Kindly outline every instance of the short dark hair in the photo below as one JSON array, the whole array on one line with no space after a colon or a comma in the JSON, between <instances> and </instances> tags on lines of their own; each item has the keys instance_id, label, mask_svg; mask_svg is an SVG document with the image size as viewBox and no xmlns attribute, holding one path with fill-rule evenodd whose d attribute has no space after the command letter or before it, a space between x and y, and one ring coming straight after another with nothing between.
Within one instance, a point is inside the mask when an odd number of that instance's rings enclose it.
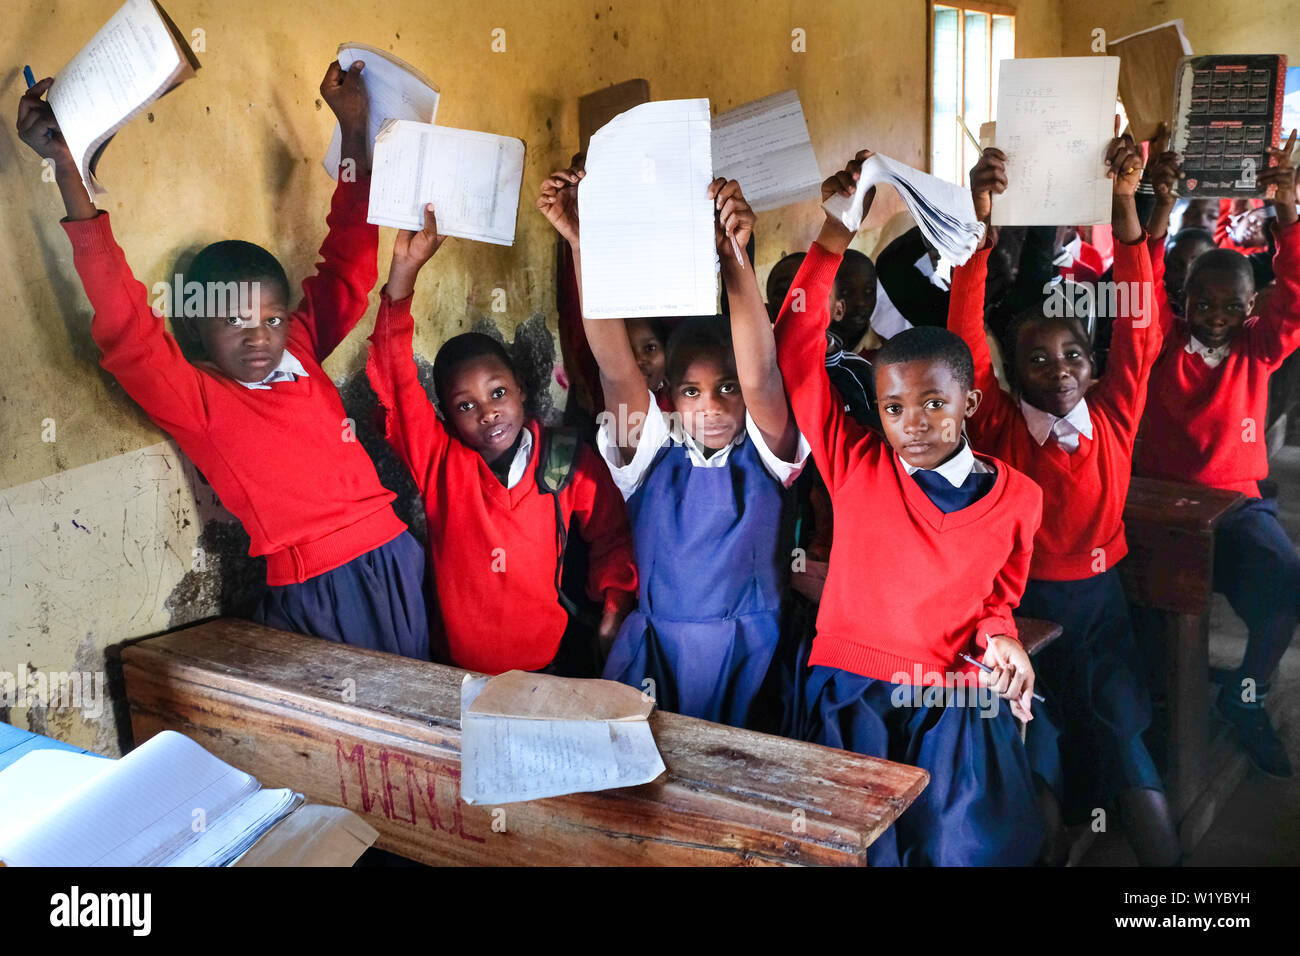
<instances>
[{"instance_id":1,"label":"short dark hair","mask_svg":"<svg viewBox=\"0 0 1300 956\"><path fill-rule=\"evenodd\" d=\"M805 252L794 252L786 255L776 262L769 271L766 283L765 294L767 295L770 305L775 289L772 284L773 278L781 267L788 262L797 262L801 263L808 253Z\"/></svg>"},{"instance_id":2,"label":"short dark hair","mask_svg":"<svg viewBox=\"0 0 1300 956\"><path fill-rule=\"evenodd\" d=\"M974 388L974 364L970 349L958 335L944 328L929 326L917 326L903 331L887 340L876 354L875 363L876 367L919 361L940 362L947 365L954 377L963 388L968 390Z\"/></svg>"},{"instance_id":3,"label":"short dark hair","mask_svg":"<svg viewBox=\"0 0 1300 956\"><path fill-rule=\"evenodd\" d=\"M671 385L679 382L692 362L704 355L711 355L724 363L734 364L734 354L729 322L722 316L690 317L679 322L670 334L666 347L665 377Z\"/></svg>"},{"instance_id":4,"label":"short dark hair","mask_svg":"<svg viewBox=\"0 0 1300 956\"><path fill-rule=\"evenodd\" d=\"M1093 344L1084 325L1077 316L1065 315L1045 315L1046 299L1035 305L1023 310L1014 316L1005 328L999 342L1003 352L1003 370L1009 385L1018 386L1018 377L1016 373L1016 362L1021 334L1028 328L1037 324L1054 324L1067 326L1087 350L1091 360L1093 375L1097 374L1097 365Z\"/></svg>"},{"instance_id":5,"label":"short dark hair","mask_svg":"<svg viewBox=\"0 0 1300 956\"><path fill-rule=\"evenodd\" d=\"M1240 252L1216 247L1203 253L1195 258L1189 266L1184 283L1184 296L1190 298L1193 288L1199 288L1209 275L1228 276L1235 280L1246 280L1253 294L1255 287L1254 275L1249 259Z\"/></svg>"},{"instance_id":6,"label":"short dark hair","mask_svg":"<svg viewBox=\"0 0 1300 956\"><path fill-rule=\"evenodd\" d=\"M265 282L275 287L287 305L290 292L288 279L283 267L273 254L256 244L240 240L223 240L209 245L200 250L191 261L182 276L185 287L196 282L204 288L203 299L205 304L211 300L207 290L211 284ZM181 343L183 352L190 357L206 357L197 322L210 317L174 317L173 326ZM183 300L187 295L184 287L172 293Z\"/></svg>"},{"instance_id":7,"label":"short dark hair","mask_svg":"<svg viewBox=\"0 0 1300 956\"><path fill-rule=\"evenodd\" d=\"M481 357L492 357L500 360L522 386L522 380L508 351L502 343L488 335L476 332L467 332L455 336L445 342L436 354L433 364L433 381L438 404L443 413L447 413L445 397L446 387L456 369L468 362Z\"/></svg>"},{"instance_id":8,"label":"short dark hair","mask_svg":"<svg viewBox=\"0 0 1300 956\"><path fill-rule=\"evenodd\" d=\"M876 274L875 265L871 258L858 250L850 248L845 251L840 265L837 270L833 284L833 291L838 299L841 280L846 278L851 274L857 271L863 271L868 273L874 278Z\"/></svg>"},{"instance_id":9,"label":"short dark hair","mask_svg":"<svg viewBox=\"0 0 1300 956\"><path fill-rule=\"evenodd\" d=\"M1217 246L1214 236L1210 231L1199 227L1188 227L1177 232L1173 237L1170 245L1180 245L1192 242L1202 242L1212 246Z\"/></svg>"}]
</instances>

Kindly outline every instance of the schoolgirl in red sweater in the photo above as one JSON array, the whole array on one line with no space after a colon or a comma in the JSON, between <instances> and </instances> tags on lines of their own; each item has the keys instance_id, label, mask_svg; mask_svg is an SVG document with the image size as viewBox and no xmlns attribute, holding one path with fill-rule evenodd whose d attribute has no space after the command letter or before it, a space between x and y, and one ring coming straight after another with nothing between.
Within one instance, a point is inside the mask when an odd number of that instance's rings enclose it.
<instances>
[{"instance_id":1,"label":"schoolgirl in red sweater","mask_svg":"<svg viewBox=\"0 0 1300 956\"><path fill-rule=\"evenodd\" d=\"M875 392L886 440L855 422L833 390L824 363L828 293L852 234L829 216L799 271L776 323L777 358L794 414L831 496L836 521L828 569L798 708L804 718L800 736L826 745L919 765L932 774L927 790L871 848L872 865L1029 864L1036 858L1043 833L1026 754L1011 713L1029 718L1035 673L1018 639L1012 612L1025 586L1042 494L1026 477L997 459L972 453L960 426L979 406L969 351L957 337L937 327L909 329L891 338L876 356ZM854 194L865 150L823 185L823 195ZM964 661L963 653L993 667L991 678Z\"/></svg>"},{"instance_id":2,"label":"schoolgirl in red sweater","mask_svg":"<svg viewBox=\"0 0 1300 956\"><path fill-rule=\"evenodd\" d=\"M395 495L381 484L371 460L354 437L338 392L320 365L365 313L376 276L378 229L367 224L367 102L358 63L346 72L332 63L320 89L343 128L344 158L357 163L355 182L342 176L334 195L317 273L303 283L303 301L291 311L285 271L270 253L247 242L221 242L200 251L189 271L186 295L197 282L204 315L191 317L204 359L192 365L148 301L144 285L136 281L112 232L109 215L95 209L50 108L41 98L52 81L44 79L21 98L18 121L20 136L41 156L52 160L68 214L63 224L73 246L74 262L95 312L90 332L103 352L101 363L151 418L177 441L250 536L250 555L266 557L268 592L254 616L271 626L419 658L429 657L421 550L391 507Z\"/></svg>"},{"instance_id":3,"label":"schoolgirl in red sweater","mask_svg":"<svg viewBox=\"0 0 1300 956\"><path fill-rule=\"evenodd\" d=\"M1146 398L1148 373L1161 345L1161 326L1154 312L1151 265L1134 198L1143 170L1142 152L1127 138L1113 140L1107 153L1108 175L1114 179L1115 296L1106 298L1118 306L1107 373L1096 380L1091 344L1083 330L1050 299L1011 323L1005 349L1018 394L1003 393L996 381L984 331L985 274L991 236L969 262L954 271L948 326L970 345L983 401L968 425L976 447L1008 460L1042 486L1045 504L1042 525L1036 537L1031 577L1021 607L1024 614L1061 623L1065 633L1035 661L1052 710L1050 723L1030 727L1027 739L1037 770L1056 794L1041 790L1050 823L1056 824L1058 798L1068 823L1087 821L1094 808L1118 803L1121 819L1142 863L1172 864L1180 853L1159 774L1141 737L1150 720L1150 704L1116 565L1127 553L1122 516L1128 489L1133 445ZM993 195L1006 189L1005 156L988 148L970 175L976 211L987 224L991 217ZM1059 727L1059 742L1043 733L1046 726Z\"/></svg>"},{"instance_id":4,"label":"schoolgirl in red sweater","mask_svg":"<svg viewBox=\"0 0 1300 956\"><path fill-rule=\"evenodd\" d=\"M610 641L636 600L637 576L624 503L607 470L586 444L577 444L570 477L562 487L548 492L539 484L539 466L553 436L524 412L525 394L505 349L491 337L473 332L455 336L442 346L434 360L434 385L442 418L420 383L412 352L414 323L409 309L417 273L442 243L430 205L422 232L399 232L371 343L366 371L383 411L385 436L411 472L424 501L439 621L435 631L437 656L458 666L493 674L513 669L538 670L552 666L570 621L560 593L564 542L573 523L589 545L588 597L603 605L597 637Z\"/></svg>"},{"instance_id":5,"label":"schoolgirl in red sweater","mask_svg":"<svg viewBox=\"0 0 1300 956\"><path fill-rule=\"evenodd\" d=\"M1290 158L1295 132L1287 149L1270 151L1277 164L1259 173L1259 183L1275 187L1277 253L1274 258L1275 284L1266 305L1257 308L1254 274L1245 255L1226 249L1212 249L1193 259L1186 275L1182 319L1167 312L1168 339L1151 373L1151 400L1147 407L1136 471L1140 474L1238 491L1248 496L1246 506L1232 513L1215 531L1214 583L1249 627L1249 636L1241 665L1225 680L1218 701L1219 711L1236 726L1242 745L1259 769L1278 777L1290 777L1291 763L1263 705L1272 676L1295 632L1300 612L1300 558L1277 518L1277 502L1260 483L1269 474L1265 432L1270 377L1300 345L1300 227L1297 223L1295 171Z\"/></svg>"}]
</instances>

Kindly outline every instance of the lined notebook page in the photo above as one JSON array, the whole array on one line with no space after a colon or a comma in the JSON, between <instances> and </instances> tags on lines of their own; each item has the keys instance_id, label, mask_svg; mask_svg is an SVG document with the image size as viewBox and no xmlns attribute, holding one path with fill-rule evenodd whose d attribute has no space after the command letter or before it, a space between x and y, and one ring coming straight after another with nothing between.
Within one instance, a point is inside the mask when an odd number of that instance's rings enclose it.
<instances>
[{"instance_id":1,"label":"lined notebook page","mask_svg":"<svg viewBox=\"0 0 1300 956\"><path fill-rule=\"evenodd\" d=\"M1113 136L1119 57L1092 56L1088 57L1003 60L1000 65L997 111L996 144L1007 156L1008 189L993 201L993 225L1093 225L1111 222L1111 183L1105 174L1104 158L1107 145Z\"/></svg>"},{"instance_id":2,"label":"lined notebook page","mask_svg":"<svg viewBox=\"0 0 1300 956\"><path fill-rule=\"evenodd\" d=\"M711 123L714 176L737 180L754 211L770 210L801 201L820 197L821 176L796 90L777 93L717 116Z\"/></svg>"},{"instance_id":3,"label":"lined notebook page","mask_svg":"<svg viewBox=\"0 0 1300 956\"><path fill-rule=\"evenodd\" d=\"M718 266L713 237L714 210L706 192L712 180L711 122L707 98L644 103L618 116L592 136L578 199L582 241L582 286L584 315L589 318L711 315L717 312Z\"/></svg>"},{"instance_id":4,"label":"lined notebook page","mask_svg":"<svg viewBox=\"0 0 1300 956\"><path fill-rule=\"evenodd\" d=\"M440 92L427 77L393 55L366 45L353 43L340 46L336 55L341 67L346 70L358 59L366 63L362 76L369 103L369 148L372 159L375 140L386 119L399 119L431 124L435 122ZM341 130L337 122L323 164L332 177L337 178L341 151Z\"/></svg>"},{"instance_id":5,"label":"lined notebook page","mask_svg":"<svg viewBox=\"0 0 1300 956\"><path fill-rule=\"evenodd\" d=\"M502 245L513 245L525 152L523 141L514 138L407 121L386 121L375 143L368 221L373 224L416 230L423 228L425 203L434 203L439 233Z\"/></svg>"},{"instance_id":6,"label":"lined notebook page","mask_svg":"<svg viewBox=\"0 0 1300 956\"><path fill-rule=\"evenodd\" d=\"M53 805L21 834L0 845L0 857L15 866L117 866L162 865L195 835L195 810L201 810L204 820L215 823L222 814L260 788L256 780L207 753L200 745L173 731L164 731L116 762L111 770L97 775Z\"/></svg>"},{"instance_id":7,"label":"lined notebook page","mask_svg":"<svg viewBox=\"0 0 1300 956\"><path fill-rule=\"evenodd\" d=\"M169 32L151 0L128 0L56 76L47 97L90 194L103 194L88 167L96 145L121 126L163 91L182 62Z\"/></svg>"}]
</instances>

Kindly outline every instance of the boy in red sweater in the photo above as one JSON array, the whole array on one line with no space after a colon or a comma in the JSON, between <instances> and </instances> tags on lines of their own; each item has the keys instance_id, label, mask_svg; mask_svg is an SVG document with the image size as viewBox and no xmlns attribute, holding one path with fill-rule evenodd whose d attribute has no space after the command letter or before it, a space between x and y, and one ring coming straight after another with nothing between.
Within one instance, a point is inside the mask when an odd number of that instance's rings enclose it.
<instances>
[{"instance_id":1,"label":"boy in red sweater","mask_svg":"<svg viewBox=\"0 0 1300 956\"><path fill-rule=\"evenodd\" d=\"M424 499L437 602L441 617L439 656L455 665L494 674L513 669L540 670L554 663L569 621L559 590L565 541L572 521L589 545L588 597L604 603L597 635L603 647L611 641L636 600L638 584L626 509L607 469L585 443L577 445L571 476L562 488L548 492L538 484L552 435L524 412L525 392L504 348L489 336L469 332L444 343L434 360L434 382L441 418L419 381L412 355L413 323L410 308L417 273L446 239L438 234L432 205L428 206L422 232L399 231L371 345L366 371L381 404L386 438L410 470Z\"/></svg>"},{"instance_id":2,"label":"boy in red sweater","mask_svg":"<svg viewBox=\"0 0 1300 956\"><path fill-rule=\"evenodd\" d=\"M266 555L268 591L255 616L271 626L419 658L429 657L422 583L424 567L420 549L390 505L395 495L381 484L372 462L354 438L337 390L320 365L365 313L376 273L378 229L366 223L369 183L366 173L367 101L358 63L345 73L335 61L321 83L321 94L338 118L344 137L344 157L355 161L361 175L336 187L317 273L303 283L303 300L291 312L285 272L269 253L249 243L220 242L199 252L191 277L205 292L203 314L192 317L205 359L191 365L148 302L144 285L135 280L111 230L110 216L97 210L81 183L77 166L43 97L53 80L41 80L20 99L19 135L38 155L52 160L67 212L63 225L73 244L74 262L95 312L90 332L103 352L101 363L192 460L251 537L250 555Z\"/></svg>"},{"instance_id":3,"label":"boy in red sweater","mask_svg":"<svg viewBox=\"0 0 1300 956\"><path fill-rule=\"evenodd\" d=\"M969 423L973 442L1022 469L1043 488L1045 507L1035 546L1031 577L1021 604L1024 614L1061 623L1065 633L1038 657L1037 668L1060 730L1060 741L1045 740L1042 728L1031 726L1027 740L1037 769L1057 794L1041 790L1057 856L1061 855L1058 797L1067 823L1086 822L1096 808L1118 804L1121 820L1141 863L1156 865L1176 864L1180 850L1158 772L1141 736L1150 722L1150 701L1143 682L1126 601L1115 565L1127 552L1122 514L1127 495L1133 445L1146 398L1148 374L1161 343L1148 250L1134 199L1144 168L1140 150L1127 137L1111 141L1107 155L1108 175L1113 179L1114 317L1110 356L1106 376L1096 380L1091 343L1076 321L1061 314L1051 299L1019 316L1008 329L1005 351L1016 397L1001 391L994 376L983 324L988 243L954 273L948 325L970 345L984 401ZM988 148L970 174L975 211L988 224L994 195L1006 189L1005 156Z\"/></svg>"},{"instance_id":4,"label":"boy in red sweater","mask_svg":"<svg viewBox=\"0 0 1300 956\"><path fill-rule=\"evenodd\" d=\"M1225 681L1217 703L1221 713L1237 727L1242 745L1259 768L1277 777L1290 777L1293 768L1263 705L1270 680L1294 634L1300 611L1300 558L1277 518L1276 500L1264 496L1259 482L1268 476L1268 461L1264 437L1270 376L1300 344L1300 229L1297 225L1295 171L1291 158L1295 132L1286 149L1270 151L1278 164L1259 173L1258 182L1276 187L1277 251L1274 260L1275 287L1267 304L1255 315L1256 293L1252 269L1244 255L1224 248L1207 251L1192 262L1185 281L1185 321L1170 321L1168 340L1153 369L1137 469L1139 474L1243 492L1250 499L1216 530L1215 586L1247 624L1250 633L1241 666Z\"/></svg>"},{"instance_id":5,"label":"boy in red sweater","mask_svg":"<svg viewBox=\"0 0 1300 956\"><path fill-rule=\"evenodd\" d=\"M875 389L886 441L850 418L832 389L824 362L828 294L853 233L828 215L795 280L776 323L777 357L796 420L808 440L835 509L835 533L807 671L801 682L802 736L815 742L921 766L932 776L925 792L871 848L872 865L1032 864L1043 834L1028 762L1012 713L1029 720L1034 674L1011 617L1028 575L1033 538L1040 519L1041 493L1030 480L998 460L973 454L960 426L979 406L969 350L947 330L916 327L891 338L877 355ZM866 150L823 185L823 195L854 194ZM985 676L962 655L981 656L993 673ZM992 691L1012 705L998 707Z\"/></svg>"}]
</instances>

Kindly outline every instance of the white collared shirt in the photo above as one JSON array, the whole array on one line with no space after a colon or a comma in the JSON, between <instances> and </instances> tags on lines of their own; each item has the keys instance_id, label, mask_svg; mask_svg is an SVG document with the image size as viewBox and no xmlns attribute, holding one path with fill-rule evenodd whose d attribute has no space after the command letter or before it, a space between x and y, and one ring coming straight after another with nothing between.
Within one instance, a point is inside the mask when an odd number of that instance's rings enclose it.
<instances>
[{"instance_id":1,"label":"white collared shirt","mask_svg":"<svg viewBox=\"0 0 1300 956\"><path fill-rule=\"evenodd\" d=\"M1228 356L1231 348L1231 342L1223 346L1217 347L1209 347L1199 341L1193 334L1185 346L1186 354L1200 355L1208 367L1215 368Z\"/></svg>"},{"instance_id":2,"label":"white collared shirt","mask_svg":"<svg viewBox=\"0 0 1300 956\"><path fill-rule=\"evenodd\" d=\"M285 349L277 366L263 379L258 382L245 382L236 380L247 389L262 389L269 390L271 383L286 380L293 380L298 376L308 377L308 373L299 360Z\"/></svg>"},{"instance_id":3,"label":"white collared shirt","mask_svg":"<svg viewBox=\"0 0 1300 956\"><path fill-rule=\"evenodd\" d=\"M649 405L645 421L642 426L635 454L630 462L624 464L613 430L617 427L612 415L603 416L596 435L597 449L606 462L616 485L626 500L640 487L658 451L673 440L683 442L693 467L720 468L725 466L732 450L748 440L753 440L765 470L785 487L789 487L800 475L810 452L810 447L805 437L799 433L793 462L782 461L770 450L747 410L745 416L745 429L739 432L727 446L706 457L700 445L673 421L671 429L669 415L658 408L653 395L649 393Z\"/></svg>"},{"instance_id":4,"label":"white collared shirt","mask_svg":"<svg viewBox=\"0 0 1300 956\"><path fill-rule=\"evenodd\" d=\"M1035 407L1021 399L1020 406L1031 435L1040 446L1044 445L1050 436L1055 435L1060 446L1068 453L1072 454L1078 449L1080 442L1079 435L1092 439L1093 435L1093 426L1085 398L1081 399L1063 419Z\"/></svg>"},{"instance_id":5,"label":"white collared shirt","mask_svg":"<svg viewBox=\"0 0 1300 956\"><path fill-rule=\"evenodd\" d=\"M534 443L531 431L524 425L521 429L521 439L507 474L506 489L513 489L522 479L526 471Z\"/></svg>"},{"instance_id":6,"label":"white collared shirt","mask_svg":"<svg viewBox=\"0 0 1300 956\"><path fill-rule=\"evenodd\" d=\"M981 460L975 457L967 441L964 437L957 453L935 468L930 470L946 479L953 487L960 488L970 474L986 474L995 473L995 469ZM926 470L910 464L900 456L897 457L908 475L912 475L921 470Z\"/></svg>"}]
</instances>

